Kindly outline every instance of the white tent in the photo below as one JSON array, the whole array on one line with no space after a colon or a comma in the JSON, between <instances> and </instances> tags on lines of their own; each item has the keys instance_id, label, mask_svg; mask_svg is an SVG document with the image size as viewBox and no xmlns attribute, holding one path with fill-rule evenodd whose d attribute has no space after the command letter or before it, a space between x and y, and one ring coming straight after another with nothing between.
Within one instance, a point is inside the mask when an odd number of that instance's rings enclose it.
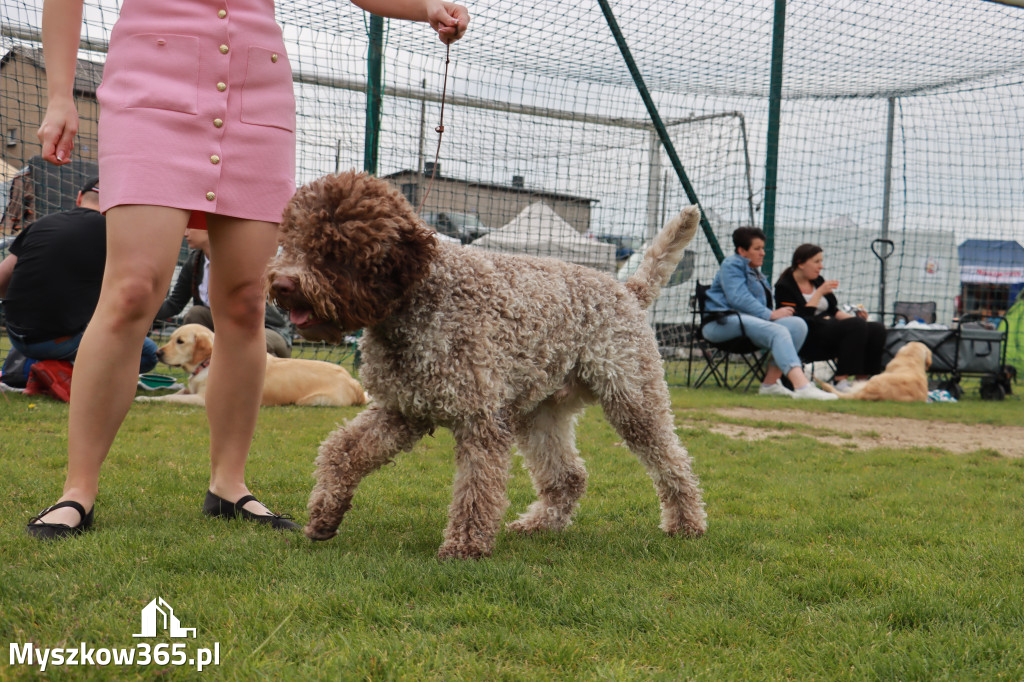
<instances>
[{"instance_id":1,"label":"white tent","mask_svg":"<svg viewBox=\"0 0 1024 682\"><path fill-rule=\"evenodd\" d=\"M513 253L556 258L610 273L615 273L615 246L583 235L576 231L551 208L542 202L535 202L527 207L509 223L472 242L473 246L504 253Z\"/></svg>"},{"instance_id":2,"label":"white tent","mask_svg":"<svg viewBox=\"0 0 1024 682\"><path fill-rule=\"evenodd\" d=\"M21 170L1 160L0 161L0 182L8 182Z\"/></svg>"}]
</instances>

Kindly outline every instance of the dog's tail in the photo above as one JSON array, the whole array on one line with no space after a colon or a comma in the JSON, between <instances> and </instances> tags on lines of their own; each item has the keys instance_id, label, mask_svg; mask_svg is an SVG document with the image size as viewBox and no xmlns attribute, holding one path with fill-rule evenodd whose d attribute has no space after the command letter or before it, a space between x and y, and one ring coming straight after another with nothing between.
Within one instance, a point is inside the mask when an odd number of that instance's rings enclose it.
<instances>
[{"instance_id":1,"label":"dog's tail","mask_svg":"<svg viewBox=\"0 0 1024 682\"><path fill-rule=\"evenodd\" d=\"M695 206L689 206L670 221L654 239L646 251L642 262L638 269L626 282L626 286L637 298L642 308L648 308L657 297L661 289L668 281L682 257L685 248L693 238L697 231L700 223L700 210Z\"/></svg>"},{"instance_id":2,"label":"dog's tail","mask_svg":"<svg viewBox=\"0 0 1024 682\"><path fill-rule=\"evenodd\" d=\"M850 399L854 398L854 393L846 393L838 391L832 384L823 381L819 379L814 379L821 389L836 395L841 399Z\"/></svg>"}]
</instances>

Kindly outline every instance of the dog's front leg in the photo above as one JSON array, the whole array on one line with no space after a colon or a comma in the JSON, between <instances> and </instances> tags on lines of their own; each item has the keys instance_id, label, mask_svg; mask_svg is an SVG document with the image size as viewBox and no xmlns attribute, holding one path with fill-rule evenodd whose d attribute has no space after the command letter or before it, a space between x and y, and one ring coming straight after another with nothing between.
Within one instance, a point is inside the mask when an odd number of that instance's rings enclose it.
<instances>
[{"instance_id":1,"label":"dog's front leg","mask_svg":"<svg viewBox=\"0 0 1024 682\"><path fill-rule=\"evenodd\" d=\"M350 424L331 433L320 446L316 461L315 484L308 503L309 520L304 530L307 537L314 540L328 540L334 536L343 516L350 507L355 490L361 479L387 462L399 452L411 448L425 433L427 427L413 423L400 414L378 406L371 406L359 414Z\"/></svg>"},{"instance_id":2,"label":"dog's front leg","mask_svg":"<svg viewBox=\"0 0 1024 682\"><path fill-rule=\"evenodd\" d=\"M448 525L444 532L444 541L438 552L438 558L480 558L491 554L503 514L508 505L506 489L509 471L512 436L510 430L501 421L481 420L453 429L456 440L456 472Z\"/></svg>"}]
</instances>

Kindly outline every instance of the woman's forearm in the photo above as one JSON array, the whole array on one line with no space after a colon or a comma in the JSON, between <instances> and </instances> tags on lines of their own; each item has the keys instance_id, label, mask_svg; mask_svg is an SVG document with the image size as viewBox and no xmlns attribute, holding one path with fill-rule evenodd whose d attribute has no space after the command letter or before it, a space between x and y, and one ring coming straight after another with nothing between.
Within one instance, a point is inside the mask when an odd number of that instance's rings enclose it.
<instances>
[{"instance_id":1,"label":"woman's forearm","mask_svg":"<svg viewBox=\"0 0 1024 682\"><path fill-rule=\"evenodd\" d=\"M368 12L382 17L407 20L424 22L428 20L428 3L424 0L351 0L355 5Z\"/></svg>"},{"instance_id":2,"label":"woman's forearm","mask_svg":"<svg viewBox=\"0 0 1024 682\"><path fill-rule=\"evenodd\" d=\"M46 69L48 96L50 100L62 98L73 98L74 78L81 33L83 0L45 0L42 19L42 39Z\"/></svg>"}]
</instances>

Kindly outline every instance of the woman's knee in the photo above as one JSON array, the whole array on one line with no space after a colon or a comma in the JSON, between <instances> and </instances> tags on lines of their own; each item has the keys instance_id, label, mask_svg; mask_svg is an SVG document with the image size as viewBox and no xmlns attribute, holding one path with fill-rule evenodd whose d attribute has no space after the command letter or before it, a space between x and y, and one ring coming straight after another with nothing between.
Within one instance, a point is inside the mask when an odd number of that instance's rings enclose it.
<instances>
[{"instance_id":1,"label":"woman's knee","mask_svg":"<svg viewBox=\"0 0 1024 682\"><path fill-rule=\"evenodd\" d=\"M238 286L219 297L212 307L218 331L224 323L250 331L262 330L264 325L264 317L266 298L262 281Z\"/></svg>"},{"instance_id":2,"label":"woman's knee","mask_svg":"<svg viewBox=\"0 0 1024 682\"><path fill-rule=\"evenodd\" d=\"M114 318L113 322L120 321L130 322L145 318L152 319L159 305L163 300L165 292L160 288L157 277L144 274L133 274L114 280L104 282L98 307L106 316Z\"/></svg>"}]
</instances>

